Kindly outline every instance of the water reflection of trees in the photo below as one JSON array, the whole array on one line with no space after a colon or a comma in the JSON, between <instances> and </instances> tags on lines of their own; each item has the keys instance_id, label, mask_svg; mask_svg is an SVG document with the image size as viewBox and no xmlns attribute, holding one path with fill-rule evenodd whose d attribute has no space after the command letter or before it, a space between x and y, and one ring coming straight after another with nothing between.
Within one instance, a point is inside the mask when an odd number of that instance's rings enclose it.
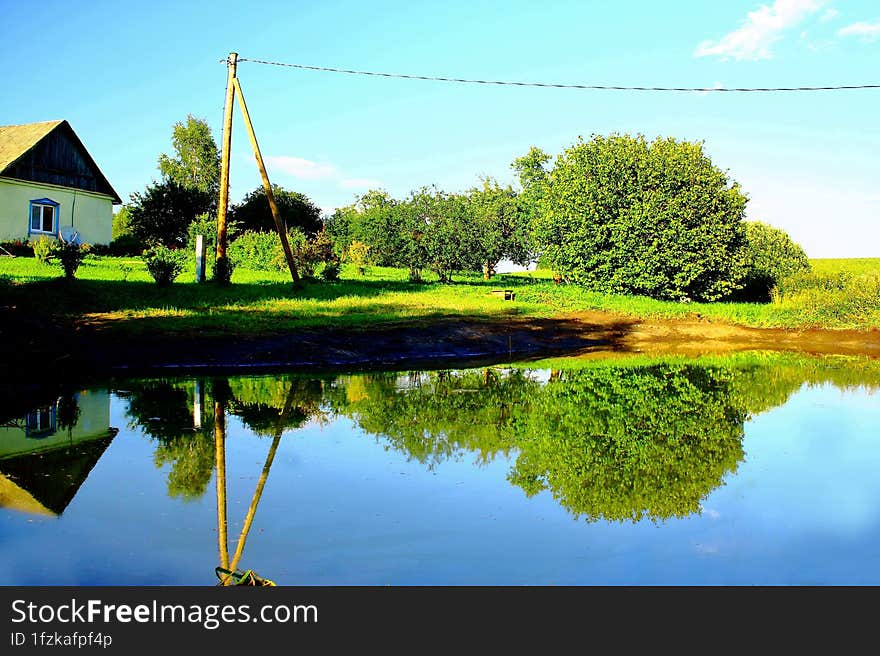
<instances>
[{"instance_id":1,"label":"water reflection of trees","mask_svg":"<svg viewBox=\"0 0 880 656\"><path fill-rule=\"evenodd\" d=\"M215 467L215 415L219 407L224 414L237 417L255 435L274 437L285 430L298 428L310 420L323 420L325 415L321 407L323 384L319 381L293 377L261 377L257 378L217 378L192 380L156 379L133 381L116 393L128 399L129 428L139 430L156 442L154 461L157 467L169 466L167 485L169 495L191 500L201 497L206 491Z\"/></svg>"},{"instance_id":2,"label":"water reflection of trees","mask_svg":"<svg viewBox=\"0 0 880 656\"><path fill-rule=\"evenodd\" d=\"M832 382L843 387L879 380L878 367L835 360L826 361L777 355L751 355L743 357L714 358L706 362L664 361L594 363L581 369L553 370L545 382L539 382L534 372L494 370L426 373L404 377L394 374L355 376L336 380L332 406L336 412L349 416L366 432L379 436L385 445L431 467L466 453L476 453L478 462L486 462L499 453L516 455L507 479L530 496L546 490L573 515L590 521L680 518L699 511L701 501L743 460L743 429L746 418L781 404L804 383Z\"/></svg>"},{"instance_id":3,"label":"water reflection of trees","mask_svg":"<svg viewBox=\"0 0 880 656\"><path fill-rule=\"evenodd\" d=\"M298 376L221 378L198 381L152 380L132 384L128 392L130 421L156 441L156 466L169 465L168 493L190 499L204 494L215 466L215 406L235 417L254 434L278 440L283 431L299 428L311 421L323 422L344 415L385 446L432 468L447 460L473 457L481 465L500 455L513 458L508 480L530 496L545 490L575 516L591 521L679 518L699 511L700 504L742 461L743 426L747 417L781 404L805 382L830 382L843 386L880 382L877 368L807 359L759 355L694 361L595 362L577 369L534 371L519 368L351 375L321 380Z\"/></svg>"},{"instance_id":4,"label":"water reflection of trees","mask_svg":"<svg viewBox=\"0 0 880 656\"><path fill-rule=\"evenodd\" d=\"M723 476L735 470L743 455L741 440L746 413L731 393L732 375L727 370L680 365L659 365L635 368L607 368L564 372L540 391L517 426L517 443L520 451L508 479L530 495L546 489L573 514L589 519L630 520L681 517L698 511L700 500L722 483Z\"/></svg>"},{"instance_id":5,"label":"water reflection of trees","mask_svg":"<svg viewBox=\"0 0 880 656\"><path fill-rule=\"evenodd\" d=\"M331 406L335 412L349 416L366 432L382 436L388 446L430 467L450 458L457 458L466 453L475 453L479 463L487 462L500 453L506 455L514 444L512 423L519 411L540 388L539 383L522 370L503 372L487 369L453 372L411 373L407 375L388 373L342 377L335 382L336 393L331 396Z\"/></svg>"}]
</instances>

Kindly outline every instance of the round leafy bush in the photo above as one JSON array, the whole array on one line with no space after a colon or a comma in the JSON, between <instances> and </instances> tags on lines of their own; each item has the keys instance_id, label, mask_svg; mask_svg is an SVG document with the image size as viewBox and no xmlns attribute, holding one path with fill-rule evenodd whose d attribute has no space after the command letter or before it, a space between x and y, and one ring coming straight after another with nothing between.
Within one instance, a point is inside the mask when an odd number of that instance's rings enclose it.
<instances>
[{"instance_id":1,"label":"round leafy bush","mask_svg":"<svg viewBox=\"0 0 880 656\"><path fill-rule=\"evenodd\" d=\"M124 234L112 240L108 246L108 254L114 256L141 256L144 250L144 244L137 238L129 234Z\"/></svg>"},{"instance_id":2,"label":"round leafy bush","mask_svg":"<svg viewBox=\"0 0 880 656\"><path fill-rule=\"evenodd\" d=\"M770 302L772 290L785 279L801 273L809 272L811 267L807 255L801 246L792 240L786 232L760 222L746 222L746 243L744 251L744 269L742 283L742 289L734 293L732 299L744 301Z\"/></svg>"},{"instance_id":3,"label":"round leafy bush","mask_svg":"<svg viewBox=\"0 0 880 656\"><path fill-rule=\"evenodd\" d=\"M87 244L78 244L74 242L67 242L57 241L53 247L53 254L58 260L64 272L66 279L73 279L79 267L90 251L90 246Z\"/></svg>"},{"instance_id":4,"label":"round leafy bush","mask_svg":"<svg viewBox=\"0 0 880 656\"><path fill-rule=\"evenodd\" d=\"M180 251L170 249L164 246L158 245L146 251L143 256L148 271L159 287L163 287L170 286L178 276L182 273L184 266L183 258Z\"/></svg>"}]
</instances>

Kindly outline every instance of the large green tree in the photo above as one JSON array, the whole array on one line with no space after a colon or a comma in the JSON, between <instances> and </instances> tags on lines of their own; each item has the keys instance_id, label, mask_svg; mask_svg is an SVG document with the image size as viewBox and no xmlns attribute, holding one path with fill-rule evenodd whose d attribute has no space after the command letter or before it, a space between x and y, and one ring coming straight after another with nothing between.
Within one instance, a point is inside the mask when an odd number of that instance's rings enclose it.
<instances>
[{"instance_id":1,"label":"large green tree","mask_svg":"<svg viewBox=\"0 0 880 656\"><path fill-rule=\"evenodd\" d=\"M495 179L483 179L481 186L473 189L469 192L470 208L473 219L473 228L479 235L484 261L483 267L484 277L488 279L495 274L498 263L503 259L507 259L518 265L524 266L529 264L533 258L530 235L530 213L523 200L511 186L501 187Z\"/></svg>"},{"instance_id":2,"label":"large green tree","mask_svg":"<svg viewBox=\"0 0 880 656\"><path fill-rule=\"evenodd\" d=\"M715 301L733 292L739 285L739 262L745 239L743 217L747 198L726 173L714 165L703 150L702 144L661 137L649 143L643 136L616 135L581 139L558 156L542 194L541 211L535 220L535 235L544 259L564 280L598 291L649 296L661 299Z\"/></svg>"},{"instance_id":3,"label":"large green tree","mask_svg":"<svg viewBox=\"0 0 880 656\"><path fill-rule=\"evenodd\" d=\"M475 223L467 196L446 193L434 187L423 187L411 193L398 207L403 245L400 251L401 264L409 269L411 281L421 280L421 269L428 268L438 275L440 282L451 282L453 273L464 271L480 271L485 259L480 232Z\"/></svg>"},{"instance_id":4,"label":"large green tree","mask_svg":"<svg viewBox=\"0 0 880 656\"><path fill-rule=\"evenodd\" d=\"M163 178L171 180L184 187L196 189L206 193L216 202L219 186L220 153L209 126L205 120L189 114L185 122L174 123L172 137L174 155L161 154L157 163Z\"/></svg>"},{"instance_id":5,"label":"large green tree","mask_svg":"<svg viewBox=\"0 0 880 656\"><path fill-rule=\"evenodd\" d=\"M205 209L212 202L210 194L195 188L182 186L169 178L159 182L153 182L142 192L132 193L128 209L128 225L130 233L143 244L147 246L163 245L172 248L179 248L186 245L188 238L188 227Z\"/></svg>"},{"instance_id":6,"label":"large green tree","mask_svg":"<svg viewBox=\"0 0 880 656\"><path fill-rule=\"evenodd\" d=\"M352 205L337 209L328 221L328 230L336 242L347 248L354 240L369 245L371 258L378 266L394 266L401 265L401 250L403 246L402 217L398 201L393 198L384 190L374 189L365 193Z\"/></svg>"},{"instance_id":7,"label":"large green tree","mask_svg":"<svg viewBox=\"0 0 880 656\"><path fill-rule=\"evenodd\" d=\"M300 228L307 236L314 237L323 226L320 208L302 193L288 190L272 184L273 195L282 221L286 229ZM233 205L230 211L230 220L235 221L241 232L247 231L274 232L276 228L270 206L264 188L259 186L244 197L240 203Z\"/></svg>"}]
</instances>

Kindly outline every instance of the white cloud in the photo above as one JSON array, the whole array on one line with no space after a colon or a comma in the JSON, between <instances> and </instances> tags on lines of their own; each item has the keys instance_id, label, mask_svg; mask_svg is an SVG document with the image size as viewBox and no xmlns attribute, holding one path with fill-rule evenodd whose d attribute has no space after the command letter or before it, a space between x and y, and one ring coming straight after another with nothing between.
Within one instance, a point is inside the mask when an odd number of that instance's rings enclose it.
<instances>
[{"instance_id":1,"label":"white cloud","mask_svg":"<svg viewBox=\"0 0 880 656\"><path fill-rule=\"evenodd\" d=\"M839 16L839 11L833 7L828 9L820 16L820 21L824 23L833 20Z\"/></svg>"},{"instance_id":2,"label":"white cloud","mask_svg":"<svg viewBox=\"0 0 880 656\"><path fill-rule=\"evenodd\" d=\"M876 23L858 22L842 28L836 34L843 36L859 36L867 40L872 40L880 36L880 20Z\"/></svg>"},{"instance_id":3,"label":"white cloud","mask_svg":"<svg viewBox=\"0 0 880 656\"><path fill-rule=\"evenodd\" d=\"M382 186L381 181L367 178L349 178L339 181L339 187L346 189L363 189L365 190L374 189Z\"/></svg>"},{"instance_id":4,"label":"white cloud","mask_svg":"<svg viewBox=\"0 0 880 656\"><path fill-rule=\"evenodd\" d=\"M776 0L772 6L762 5L759 9L748 13L747 18L739 28L727 34L717 41L706 40L700 43L694 53L695 57L717 56L723 59L752 60L768 59L772 57L770 47L780 39L785 30L795 25L806 16L817 11L822 7L824 0Z\"/></svg>"},{"instance_id":5,"label":"white cloud","mask_svg":"<svg viewBox=\"0 0 880 656\"><path fill-rule=\"evenodd\" d=\"M308 180L316 180L335 176L338 172L333 165L314 162L306 159L289 156L271 156L265 158L268 166L277 169L286 174L298 178Z\"/></svg>"}]
</instances>

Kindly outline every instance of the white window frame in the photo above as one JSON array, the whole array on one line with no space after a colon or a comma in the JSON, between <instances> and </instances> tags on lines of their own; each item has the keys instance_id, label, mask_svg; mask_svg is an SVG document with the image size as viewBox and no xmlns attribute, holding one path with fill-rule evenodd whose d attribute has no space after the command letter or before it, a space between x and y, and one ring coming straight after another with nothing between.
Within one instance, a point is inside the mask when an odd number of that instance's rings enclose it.
<instances>
[{"instance_id":1,"label":"white window frame","mask_svg":"<svg viewBox=\"0 0 880 656\"><path fill-rule=\"evenodd\" d=\"M59 216L60 204L47 198L31 200L29 205L28 228L28 235L49 235L56 236L59 224ZM44 225L46 208L52 209L52 229L48 231L43 229ZM33 228L34 212L35 208L40 208L40 228Z\"/></svg>"}]
</instances>

